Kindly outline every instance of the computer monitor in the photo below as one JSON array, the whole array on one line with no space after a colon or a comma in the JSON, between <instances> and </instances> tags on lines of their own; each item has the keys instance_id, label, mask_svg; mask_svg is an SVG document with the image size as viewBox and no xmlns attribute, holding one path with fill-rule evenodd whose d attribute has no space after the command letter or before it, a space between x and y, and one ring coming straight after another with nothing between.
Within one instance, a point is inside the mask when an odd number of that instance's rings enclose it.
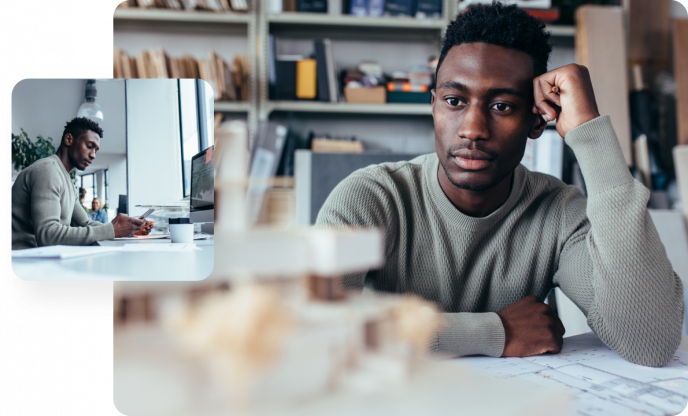
<instances>
[{"instance_id":1,"label":"computer monitor","mask_svg":"<svg viewBox=\"0 0 688 416\"><path fill-rule=\"evenodd\" d=\"M192 223L210 223L214 222L214 146L211 146L194 156L191 161L191 175L190 180L191 184L190 195L190 219Z\"/></svg>"}]
</instances>

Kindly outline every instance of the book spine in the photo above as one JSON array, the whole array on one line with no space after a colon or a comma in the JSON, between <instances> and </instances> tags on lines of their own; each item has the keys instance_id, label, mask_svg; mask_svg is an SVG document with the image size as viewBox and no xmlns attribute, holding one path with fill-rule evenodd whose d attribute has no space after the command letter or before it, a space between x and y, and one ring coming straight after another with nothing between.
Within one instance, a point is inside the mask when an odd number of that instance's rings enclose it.
<instances>
[{"instance_id":1,"label":"book spine","mask_svg":"<svg viewBox=\"0 0 688 416\"><path fill-rule=\"evenodd\" d=\"M364 17L367 16L367 8L368 10L367 4L368 0L350 0L351 4L350 10L350 14L354 16Z\"/></svg>"},{"instance_id":2,"label":"book spine","mask_svg":"<svg viewBox=\"0 0 688 416\"><path fill-rule=\"evenodd\" d=\"M314 99L316 96L316 59L305 59L296 62L296 97L299 99Z\"/></svg>"},{"instance_id":3,"label":"book spine","mask_svg":"<svg viewBox=\"0 0 688 416\"><path fill-rule=\"evenodd\" d=\"M384 10L385 0L369 0L368 11L368 16L373 17L382 17L384 14Z\"/></svg>"},{"instance_id":4,"label":"book spine","mask_svg":"<svg viewBox=\"0 0 688 416\"><path fill-rule=\"evenodd\" d=\"M323 40L317 40L314 42L316 62L316 67L317 99L320 101L330 101L329 87L328 82L328 71L326 57L325 46Z\"/></svg>"}]
</instances>

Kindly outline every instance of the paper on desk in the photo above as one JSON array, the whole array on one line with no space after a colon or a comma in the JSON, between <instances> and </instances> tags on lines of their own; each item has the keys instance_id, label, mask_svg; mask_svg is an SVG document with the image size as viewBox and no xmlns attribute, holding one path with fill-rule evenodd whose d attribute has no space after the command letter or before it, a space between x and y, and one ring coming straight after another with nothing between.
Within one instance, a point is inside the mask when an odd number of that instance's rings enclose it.
<instances>
[{"instance_id":1,"label":"paper on desk","mask_svg":"<svg viewBox=\"0 0 688 416\"><path fill-rule=\"evenodd\" d=\"M122 250L120 247L90 246L75 246L58 245L52 246L41 247L12 251L12 258L57 259L66 259L93 255Z\"/></svg>"},{"instance_id":2,"label":"paper on desk","mask_svg":"<svg viewBox=\"0 0 688 416\"><path fill-rule=\"evenodd\" d=\"M549 388L560 388L576 397L577 414L591 416L640 414L653 415L674 415L685 409L688 402L688 353L678 350L667 366L660 368L645 367L625 361L591 332L573 337L565 338L562 351L558 354L521 358L466 357L454 360L458 363L498 378L512 378L521 382Z\"/></svg>"},{"instance_id":3,"label":"paper on desk","mask_svg":"<svg viewBox=\"0 0 688 416\"><path fill-rule=\"evenodd\" d=\"M161 243L159 244L125 244L122 248L123 251L148 252L187 252L191 251L202 250L194 244L190 243Z\"/></svg>"}]
</instances>

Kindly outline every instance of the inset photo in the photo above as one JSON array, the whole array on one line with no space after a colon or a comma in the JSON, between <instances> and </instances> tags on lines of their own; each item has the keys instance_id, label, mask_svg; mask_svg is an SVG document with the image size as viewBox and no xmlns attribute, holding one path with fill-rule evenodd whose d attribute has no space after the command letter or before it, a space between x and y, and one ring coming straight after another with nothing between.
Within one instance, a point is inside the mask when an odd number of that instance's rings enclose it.
<instances>
[{"instance_id":1,"label":"inset photo","mask_svg":"<svg viewBox=\"0 0 688 416\"><path fill-rule=\"evenodd\" d=\"M18 277L28 280L121 280L144 281L197 281L208 277L214 266L214 93L209 83L196 79L25 79L14 86L12 99L12 268Z\"/></svg>"}]
</instances>

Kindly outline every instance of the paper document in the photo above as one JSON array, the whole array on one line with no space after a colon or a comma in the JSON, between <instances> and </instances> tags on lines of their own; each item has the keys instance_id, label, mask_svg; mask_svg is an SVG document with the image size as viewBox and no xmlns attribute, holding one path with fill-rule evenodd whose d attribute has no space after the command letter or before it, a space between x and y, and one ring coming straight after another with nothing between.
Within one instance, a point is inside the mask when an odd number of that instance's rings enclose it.
<instances>
[{"instance_id":1,"label":"paper document","mask_svg":"<svg viewBox=\"0 0 688 416\"><path fill-rule=\"evenodd\" d=\"M685 409L688 402L688 353L678 350L667 366L660 368L646 367L631 363L623 359L591 332L564 339L562 351L558 354L521 358L463 357L452 361L480 372L502 379L511 378L521 382L543 387L561 389L576 397L576 414L588 416L598 415L607 416L637 414L662 416L667 415L675 415Z\"/></svg>"},{"instance_id":2,"label":"paper document","mask_svg":"<svg viewBox=\"0 0 688 416\"><path fill-rule=\"evenodd\" d=\"M161 243L159 244L125 244L122 248L123 251L150 252L181 252L202 250L194 244L180 243Z\"/></svg>"},{"instance_id":3,"label":"paper document","mask_svg":"<svg viewBox=\"0 0 688 416\"><path fill-rule=\"evenodd\" d=\"M128 240L142 240L159 239L170 238L169 234L156 234L154 235L143 235L139 236L123 237L117 237L113 239L117 241Z\"/></svg>"},{"instance_id":4,"label":"paper document","mask_svg":"<svg viewBox=\"0 0 688 416\"><path fill-rule=\"evenodd\" d=\"M21 250L12 250L12 258L32 258L55 259L66 259L93 255L122 250L120 247L88 246L73 246L58 245L54 246L50 246L33 248Z\"/></svg>"}]
</instances>

